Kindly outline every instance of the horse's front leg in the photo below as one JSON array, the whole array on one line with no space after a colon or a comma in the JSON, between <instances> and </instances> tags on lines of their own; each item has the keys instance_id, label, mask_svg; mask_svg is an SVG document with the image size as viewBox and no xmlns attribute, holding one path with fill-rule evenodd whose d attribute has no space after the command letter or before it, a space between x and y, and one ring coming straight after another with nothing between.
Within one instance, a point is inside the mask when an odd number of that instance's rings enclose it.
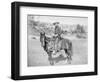
<instances>
[{"instance_id":1,"label":"horse's front leg","mask_svg":"<svg viewBox=\"0 0 100 82\"><path fill-rule=\"evenodd\" d=\"M54 65L54 61L50 61L50 65Z\"/></svg>"},{"instance_id":2,"label":"horse's front leg","mask_svg":"<svg viewBox=\"0 0 100 82\"><path fill-rule=\"evenodd\" d=\"M48 59L50 63L50 65L54 65L53 56L52 57L52 52L49 52L48 55L49 56Z\"/></svg>"}]
</instances>

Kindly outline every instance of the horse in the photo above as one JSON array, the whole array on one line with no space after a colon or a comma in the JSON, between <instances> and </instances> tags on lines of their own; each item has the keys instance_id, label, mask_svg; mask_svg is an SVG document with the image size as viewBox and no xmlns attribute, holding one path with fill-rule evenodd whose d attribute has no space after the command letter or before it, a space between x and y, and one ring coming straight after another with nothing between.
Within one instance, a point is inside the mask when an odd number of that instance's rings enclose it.
<instances>
[{"instance_id":1,"label":"horse","mask_svg":"<svg viewBox=\"0 0 100 82\"><path fill-rule=\"evenodd\" d=\"M40 39L41 45L44 49L44 51L46 51L48 55L48 60L49 60L51 65L54 65L54 61L52 59L52 55L57 54L59 52L60 52L60 50L64 50L66 55L67 60L68 58L68 63L71 64L72 56L72 42L70 40L62 38L59 40L59 44L58 42L59 46L59 50L57 48L56 50L54 46L58 44L56 44L55 45L56 38L52 37L54 38L50 38L45 35L45 32L41 32L40 35ZM60 56L61 56L61 55L60 54Z\"/></svg>"},{"instance_id":2,"label":"horse","mask_svg":"<svg viewBox=\"0 0 100 82\"><path fill-rule=\"evenodd\" d=\"M48 55L48 59L50 63L50 65L54 65L54 62L52 60L52 54L53 50L51 49L54 49L50 46L51 44L52 39L44 35L46 34L43 32L40 33L40 38L41 46L42 46L44 50L44 52L45 50Z\"/></svg>"}]
</instances>

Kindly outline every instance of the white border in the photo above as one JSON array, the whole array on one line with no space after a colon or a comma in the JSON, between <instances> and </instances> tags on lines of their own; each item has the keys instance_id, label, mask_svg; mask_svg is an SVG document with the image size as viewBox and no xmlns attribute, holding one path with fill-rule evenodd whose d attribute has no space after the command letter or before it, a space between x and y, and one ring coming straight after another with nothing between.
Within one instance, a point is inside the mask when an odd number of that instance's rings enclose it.
<instances>
[{"instance_id":1,"label":"white border","mask_svg":"<svg viewBox=\"0 0 100 82\"><path fill-rule=\"evenodd\" d=\"M49 74L65 73L69 73L82 72L93 72L94 70L94 11L90 10L92 11L79 10L63 9L47 8L31 7L24 7L24 6L20 8L20 74L21 76L28 75L34 75ZM27 67L27 14L33 14L48 15L54 15L69 16L77 16L88 17L88 64L84 65L75 65L59 66L49 66L33 67Z\"/></svg>"}]
</instances>

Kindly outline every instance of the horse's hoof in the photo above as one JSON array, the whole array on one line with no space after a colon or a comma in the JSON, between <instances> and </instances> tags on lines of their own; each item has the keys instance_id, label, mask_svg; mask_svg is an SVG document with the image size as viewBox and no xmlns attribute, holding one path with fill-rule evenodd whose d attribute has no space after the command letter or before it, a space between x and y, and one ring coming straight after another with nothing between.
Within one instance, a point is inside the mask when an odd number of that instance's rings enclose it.
<instances>
[{"instance_id":1,"label":"horse's hoof","mask_svg":"<svg viewBox=\"0 0 100 82\"><path fill-rule=\"evenodd\" d=\"M54 62L50 62L50 65L54 65Z\"/></svg>"}]
</instances>

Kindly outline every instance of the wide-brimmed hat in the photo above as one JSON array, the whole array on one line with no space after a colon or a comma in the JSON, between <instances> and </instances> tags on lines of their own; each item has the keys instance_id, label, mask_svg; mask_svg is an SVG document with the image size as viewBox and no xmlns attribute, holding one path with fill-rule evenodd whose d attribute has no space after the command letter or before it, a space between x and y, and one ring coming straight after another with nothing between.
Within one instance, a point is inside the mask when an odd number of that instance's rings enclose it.
<instances>
[{"instance_id":1,"label":"wide-brimmed hat","mask_svg":"<svg viewBox=\"0 0 100 82\"><path fill-rule=\"evenodd\" d=\"M53 25L59 24L59 22L54 22Z\"/></svg>"}]
</instances>

